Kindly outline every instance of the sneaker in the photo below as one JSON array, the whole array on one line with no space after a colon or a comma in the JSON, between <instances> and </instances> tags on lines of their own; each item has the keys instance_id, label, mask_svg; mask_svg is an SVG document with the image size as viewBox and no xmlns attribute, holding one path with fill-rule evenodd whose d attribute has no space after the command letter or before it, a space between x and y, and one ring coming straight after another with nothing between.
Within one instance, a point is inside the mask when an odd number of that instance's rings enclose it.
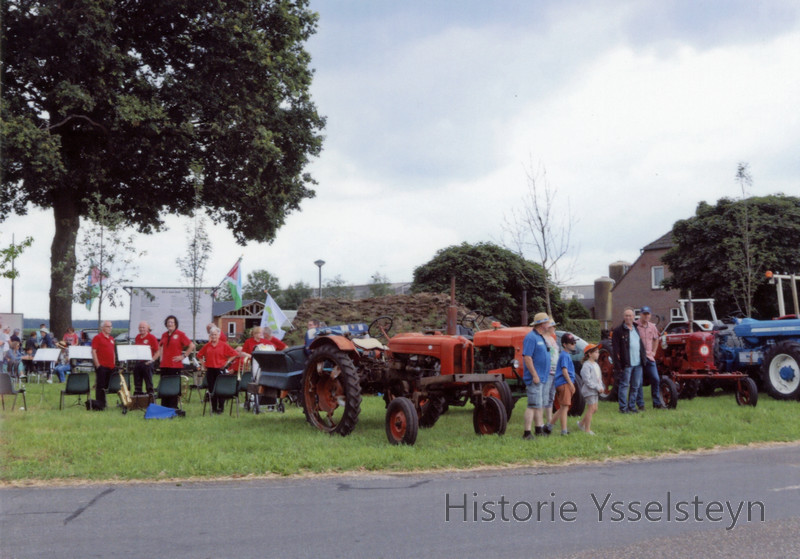
<instances>
[{"instance_id":1,"label":"sneaker","mask_svg":"<svg viewBox=\"0 0 800 559\"><path fill-rule=\"evenodd\" d=\"M621 414L627 414L628 412L628 410L626 409L620 409L619 412Z\"/></svg>"},{"instance_id":2,"label":"sneaker","mask_svg":"<svg viewBox=\"0 0 800 559\"><path fill-rule=\"evenodd\" d=\"M643 406L639 406L638 409L638 411L643 412L645 411L645 407Z\"/></svg>"},{"instance_id":3,"label":"sneaker","mask_svg":"<svg viewBox=\"0 0 800 559\"><path fill-rule=\"evenodd\" d=\"M628 410L627 413L635 414L640 412L638 410L634 408L635 409Z\"/></svg>"},{"instance_id":4,"label":"sneaker","mask_svg":"<svg viewBox=\"0 0 800 559\"><path fill-rule=\"evenodd\" d=\"M588 435L595 436L596 434L596 433L590 430L586 431L585 431Z\"/></svg>"},{"instance_id":5,"label":"sneaker","mask_svg":"<svg viewBox=\"0 0 800 559\"><path fill-rule=\"evenodd\" d=\"M652 407L655 409L667 409L667 406L663 404L657 404Z\"/></svg>"},{"instance_id":6,"label":"sneaker","mask_svg":"<svg viewBox=\"0 0 800 559\"><path fill-rule=\"evenodd\" d=\"M565 436L570 434L571 433L567 430L562 430L561 433L562 436Z\"/></svg>"},{"instance_id":7,"label":"sneaker","mask_svg":"<svg viewBox=\"0 0 800 559\"><path fill-rule=\"evenodd\" d=\"M53 380L51 379L47 379L47 381L45 381L49 384L52 384L53 382Z\"/></svg>"},{"instance_id":8,"label":"sneaker","mask_svg":"<svg viewBox=\"0 0 800 559\"><path fill-rule=\"evenodd\" d=\"M581 420L577 420L576 422L579 429L582 431L586 432L586 430L585 428L582 424Z\"/></svg>"},{"instance_id":9,"label":"sneaker","mask_svg":"<svg viewBox=\"0 0 800 559\"><path fill-rule=\"evenodd\" d=\"M524 433L522 438L525 440L533 440L534 438L533 434L529 432L528 433Z\"/></svg>"},{"instance_id":10,"label":"sneaker","mask_svg":"<svg viewBox=\"0 0 800 559\"><path fill-rule=\"evenodd\" d=\"M548 423L547 422L544 426L543 424L543 431L548 435L550 435L552 432L552 428L553 428L552 424Z\"/></svg>"}]
</instances>

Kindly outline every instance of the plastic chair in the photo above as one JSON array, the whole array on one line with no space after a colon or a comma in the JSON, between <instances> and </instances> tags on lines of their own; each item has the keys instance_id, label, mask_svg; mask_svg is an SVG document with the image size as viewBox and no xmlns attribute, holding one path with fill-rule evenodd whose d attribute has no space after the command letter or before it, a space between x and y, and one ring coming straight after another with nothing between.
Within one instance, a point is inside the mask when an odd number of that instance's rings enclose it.
<instances>
[{"instance_id":1,"label":"plastic chair","mask_svg":"<svg viewBox=\"0 0 800 559\"><path fill-rule=\"evenodd\" d=\"M181 398L182 394L181 385L181 375L162 375L157 390L157 398L162 399L162 405L164 405L163 400L166 398L177 398L177 409L182 409L181 404Z\"/></svg>"},{"instance_id":2,"label":"plastic chair","mask_svg":"<svg viewBox=\"0 0 800 559\"><path fill-rule=\"evenodd\" d=\"M78 398L74 405L81 405L80 395L86 395L88 401L90 392L90 382L89 373L72 373L67 377L65 389L61 391L60 403L59 410L63 409L65 395L77 395Z\"/></svg>"},{"instance_id":3,"label":"plastic chair","mask_svg":"<svg viewBox=\"0 0 800 559\"><path fill-rule=\"evenodd\" d=\"M13 395L14 399L12 405L12 409L15 409L16 403L17 395L21 394L23 398L23 409L27 412L27 406L24 387L20 387L18 390L14 389L12 379L10 373L0 373L0 402L2 402L2 409L5 410L4 397L6 395Z\"/></svg>"},{"instance_id":4,"label":"plastic chair","mask_svg":"<svg viewBox=\"0 0 800 559\"><path fill-rule=\"evenodd\" d=\"M111 376L109 380L108 388L105 389L106 395L113 394L118 394L121 388L121 383L120 374L124 374L126 383L130 390L131 382L131 377L130 373L125 372L121 373L119 371L115 371Z\"/></svg>"},{"instance_id":5,"label":"plastic chair","mask_svg":"<svg viewBox=\"0 0 800 559\"><path fill-rule=\"evenodd\" d=\"M238 393L244 393L245 403L245 409L248 410L250 409L249 400L250 400L250 396L247 391L248 385L253 382L252 380L253 376L252 372L245 372L241 373L238 384Z\"/></svg>"},{"instance_id":6,"label":"plastic chair","mask_svg":"<svg viewBox=\"0 0 800 559\"><path fill-rule=\"evenodd\" d=\"M203 415L205 415L206 405L213 398L221 398L224 400L231 400L231 408L230 413L231 417L235 401L237 414L237 418L239 414L238 408L239 406L238 385L238 380L236 376L231 374L221 374L216 379L213 390L209 390L206 394L207 398L204 398L203 411Z\"/></svg>"}]
</instances>

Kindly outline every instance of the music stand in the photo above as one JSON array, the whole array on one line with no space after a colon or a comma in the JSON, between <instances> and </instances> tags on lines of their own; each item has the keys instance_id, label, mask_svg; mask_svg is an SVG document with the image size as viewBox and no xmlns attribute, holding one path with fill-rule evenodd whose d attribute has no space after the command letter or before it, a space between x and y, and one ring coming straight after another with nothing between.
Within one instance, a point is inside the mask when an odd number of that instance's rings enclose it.
<instances>
[{"instance_id":1,"label":"music stand","mask_svg":"<svg viewBox=\"0 0 800 559\"><path fill-rule=\"evenodd\" d=\"M121 345L117 347L117 356L119 361L148 361L152 359L152 351L149 345Z\"/></svg>"},{"instance_id":2,"label":"music stand","mask_svg":"<svg viewBox=\"0 0 800 559\"><path fill-rule=\"evenodd\" d=\"M61 350L57 348L41 348L36 350L33 360L35 362L49 362L51 372L55 362L59 359ZM40 382L40 376L41 372L37 372L37 382Z\"/></svg>"},{"instance_id":3,"label":"music stand","mask_svg":"<svg viewBox=\"0 0 800 559\"><path fill-rule=\"evenodd\" d=\"M87 372L93 372L93 363L92 348L89 346L68 346L68 356L71 362L75 362L74 367L76 371L81 370ZM84 363L78 363L82 360ZM87 360L89 364L85 363Z\"/></svg>"}]
</instances>

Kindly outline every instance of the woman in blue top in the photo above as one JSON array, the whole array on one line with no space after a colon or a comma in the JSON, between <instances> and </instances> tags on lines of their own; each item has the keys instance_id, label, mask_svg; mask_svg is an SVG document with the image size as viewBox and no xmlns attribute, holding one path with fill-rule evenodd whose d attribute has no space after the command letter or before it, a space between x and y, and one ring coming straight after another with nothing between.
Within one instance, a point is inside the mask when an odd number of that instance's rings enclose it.
<instances>
[{"instance_id":1,"label":"woman in blue top","mask_svg":"<svg viewBox=\"0 0 800 559\"><path fill-rule=\"evenodd\" d=\"M566 333L561 337L562 350L560 354L556 369L556 374L554 382L556 389L556 398L560 407L553 417L553 422L559 419L561 426L561 434L564 435L570 434L567 428L567 416L573 394L575 393L575 369L572 361L571 352L576 348L576 338L570 333Z\"/></svg>"}]
</instances>

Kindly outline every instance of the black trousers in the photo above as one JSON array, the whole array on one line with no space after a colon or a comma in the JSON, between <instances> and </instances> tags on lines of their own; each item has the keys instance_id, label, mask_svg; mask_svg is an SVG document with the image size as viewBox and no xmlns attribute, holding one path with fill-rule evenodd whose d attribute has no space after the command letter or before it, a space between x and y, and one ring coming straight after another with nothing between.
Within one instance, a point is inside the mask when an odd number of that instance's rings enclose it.
<instances>
[{"instance_id":1,"label":"black trousers","mask_svg":"<svg viewBox=\"0 0 800 559\"><path fill-rule=\"evenodd\" d=\"M167 397L161 397L161 405L163 406L177 409L179 402L179 396L171 396ZM177 376L181 374L182 369L174 368L163 368L163 367L158 370L162 378L166 376Z\"/></svg>"},{"instance_id":2,"label":"black trousers","mask_svg":"<svg viewBox=\"0 0 800 559\"><path fill-rule=\"evenodd\" d=\"M207 368L206 375L209 393L213 391L217 377L221 374L224 374L224 370L219 368ZM224 412L224 401L222 398L214 397L211 400L211 406L213 411L219 413Z\"/></svg>"},{"instance_id":3,"label":"black trousers","mask_svg":"<svg viewBox=\"0 0 800 559\"><path fill-rule=\"evenodd\" d=\"M134 368L134 393L138 394L142 393L143 380L147 393L154 393L153 382L153 371L152 366L143 361L139 361Z\"/></svg>"},{"instance_id":4,"label":"black trousers","mask_svg":"<svg viewBox=\"0 0 800 559\"><path fill-rule=\"evenodd\" d=\"M96 367L96 387L95 398L100 404L102 409L104 409L106 405L106 395L105 391L108 387L111 376L114 372L114 369L102 366Z\"/></svg>"}]
</instances>

